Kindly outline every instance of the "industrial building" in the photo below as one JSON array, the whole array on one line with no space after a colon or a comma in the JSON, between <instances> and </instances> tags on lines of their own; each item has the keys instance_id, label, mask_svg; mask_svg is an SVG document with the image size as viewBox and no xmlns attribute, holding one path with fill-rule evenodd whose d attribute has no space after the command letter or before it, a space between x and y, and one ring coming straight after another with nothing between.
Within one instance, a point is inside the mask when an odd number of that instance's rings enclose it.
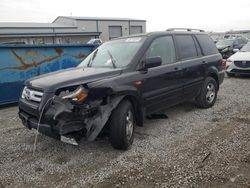
<instances>
[{"instance_id":1,"label":"industrial building","mask_svg":"<svg viewBox=\"0 0 250 188\"><path fill-rule=\"evenodd\" d=\"M76 26L54 23L6 23L2 22L0 25L0 44L36 44L69 43L81 43L85 42L89 39L99 37L100 32L87 32L83 29Z\"/></svg>"},{"instance_id":2,"label":"industrial building","mask_svg":"<svg viewBox=\"0 0 250 188\"><path fill-rule=\"evenodd\" d=\"M127 18L113 18L91 17L85 17L63 16L59 16L52 22L54 23L66 25L76 26L79 28L84 29L85 32L93 32L100 33L100 39L102 39L102 41L106 41L114 38L124 36L140 33L145 33L146 31L146 20L133 19Z\"/></svg>"},{"instance_id":3,"label":"industrial building","mask_svg":"<svg viewBox=\"0 0 250 188\"><path fill-rule=\"evenodd\" d=\"M141 20L122 18L107 18L73 17L59 16L51 23L28 23L0 22L0 44L54 44L81 43L85 43L89 40L93 38L100 38L105 41L118 37L139 33L146 33L146 20Z\"/></svg>"}]
</instances>

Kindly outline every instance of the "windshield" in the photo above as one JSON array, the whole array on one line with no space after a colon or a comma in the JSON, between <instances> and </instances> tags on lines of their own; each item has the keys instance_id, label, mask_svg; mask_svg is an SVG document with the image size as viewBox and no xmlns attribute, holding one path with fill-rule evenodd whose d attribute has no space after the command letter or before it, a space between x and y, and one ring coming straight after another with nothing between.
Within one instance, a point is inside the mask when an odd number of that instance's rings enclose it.
<instances>
[{"instance_id":1,"label":"windshield","mask_svg":"<svg viewBox=\"0 0 250 188\"><path fill-rule=\"evenodd\" d=\"M234 40L221 40L217 42L216 45L221 46L229 46L233 45Z\"/></svg>"},{"instance_id":2,"label":"windshield","mask_svg":"<svg viewBox=\"0 0 250 188\"><path fill-rule=\"evenodd\" d=\"M114 67L112 68L120 67L124 67L128 65L141 46L144 40L144 38L140 37L134 37L132 38L128 38L111 41L103 44L95 50L83 61L77 66L82 67Z\"/></svg>"},{"instance_id":3,"label":"windshield","mask_svg":"<svg viewBox=\"0 0 250 188\"><path fill-rule=\"evenodd\" d=\"M244 45L240 51L245 52L250 52L250 42L249 42L245 45Z\"/></svg>"}]
</instances>

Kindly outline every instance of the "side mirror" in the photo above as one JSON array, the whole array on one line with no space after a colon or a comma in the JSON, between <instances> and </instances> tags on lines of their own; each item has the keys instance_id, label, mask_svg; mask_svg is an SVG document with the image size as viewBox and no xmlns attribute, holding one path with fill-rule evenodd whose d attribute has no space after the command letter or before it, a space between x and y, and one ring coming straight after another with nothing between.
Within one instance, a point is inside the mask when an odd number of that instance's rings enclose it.
<instances>
[{"instance_id":1,"label":"side mirror","mask_svg":"<svg viewBox=\"0 0 250 188\"><path fill-rule=\"evenodd\" d=\"M233 49L233 53L234 51L235 53L240 51L238 50L240 49Z\"/></svg>"},{"instance_id":2,"label":"side mirror","mask_svg":"<svg viewBox=\"0 0 250 188\"><path fill-rule=\"evenodd\" d=\"M145 62L144 67L144 69L146 69L159 66L162 64L162 58L159 56L154 56L156 57L145 58L147 59L143 62Z\"/></svg>"}]
</instances>

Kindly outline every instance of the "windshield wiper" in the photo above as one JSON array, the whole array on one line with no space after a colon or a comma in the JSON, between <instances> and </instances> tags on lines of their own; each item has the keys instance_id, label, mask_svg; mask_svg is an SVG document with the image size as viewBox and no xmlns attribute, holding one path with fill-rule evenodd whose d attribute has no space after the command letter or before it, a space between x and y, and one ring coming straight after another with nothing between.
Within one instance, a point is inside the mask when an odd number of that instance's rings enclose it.
<instances>
[{"instance_id":1,"label":"windshield wiper","mask_svg":"<svg viewBox=\"0 0 250 188\"><path fill-rule=\"evenodd\" d=\"M92 63L96 56L98 51L98 50L97 48L93 55L90 59L87 65L87 67L91 67Z\"/></svg>"},{"instance_id":2,"label":"windshield wiper","mask_svg":"<svg viewBox=\"0 0 250 188\"><path fill-rule=\"evenodd\" d=\"M110 51L108 49L107 51L111 59L111 62L113 66L113 68L117 68L117 67L115 63L116 63L116 61L113 57Z\"/></svg>"}]
</instances>

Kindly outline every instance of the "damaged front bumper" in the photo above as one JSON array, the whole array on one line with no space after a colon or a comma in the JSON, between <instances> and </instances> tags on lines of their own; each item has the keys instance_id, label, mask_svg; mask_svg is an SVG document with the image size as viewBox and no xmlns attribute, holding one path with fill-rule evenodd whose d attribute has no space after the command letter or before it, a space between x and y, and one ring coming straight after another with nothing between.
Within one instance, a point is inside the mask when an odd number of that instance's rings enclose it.
<instances>
[{"instance_id":1,"label":"damaged front bumper","mask_svg":"<svg viewBox=\"0 0 250 188\"><path fill-rule=\"evenodd\" d=\"M38 112L38 116L34 116L27 111L27 103L21 100L19 103L19 116L25 126L30 129L38 129L39 132L53 138L69 143L71 143L66 141L70 138L76 138L76 140L80 140L80 138L85 137L89 141L95 140L107 122L111 114L113 109L117 106L122 99L122 95L117 97L108 97L105 103L101 100L97 101L89 101L81 105L74 105L68 100L62 99L59 97L54 97L45 107L43 114L39 113ZM40 124L38 125L40 116L42 115Z\"/></svg>"},{"instance_id":2,"label":"damaged front bumper","mask_svg":"<svg viewBox=\"0 0 250 188\"><path fill-rule=\"evenodd\" d=\"M22 121L23 125L30 129L37 129L38 125L38 120L35 118L22 111L19 111L19 116ZM60 137L56 130L53 129L53 126L47 124L41 123L40 122L39 128L39 132L48 136L56 139L60 139Z\"/></svg>"}]
</instances>

